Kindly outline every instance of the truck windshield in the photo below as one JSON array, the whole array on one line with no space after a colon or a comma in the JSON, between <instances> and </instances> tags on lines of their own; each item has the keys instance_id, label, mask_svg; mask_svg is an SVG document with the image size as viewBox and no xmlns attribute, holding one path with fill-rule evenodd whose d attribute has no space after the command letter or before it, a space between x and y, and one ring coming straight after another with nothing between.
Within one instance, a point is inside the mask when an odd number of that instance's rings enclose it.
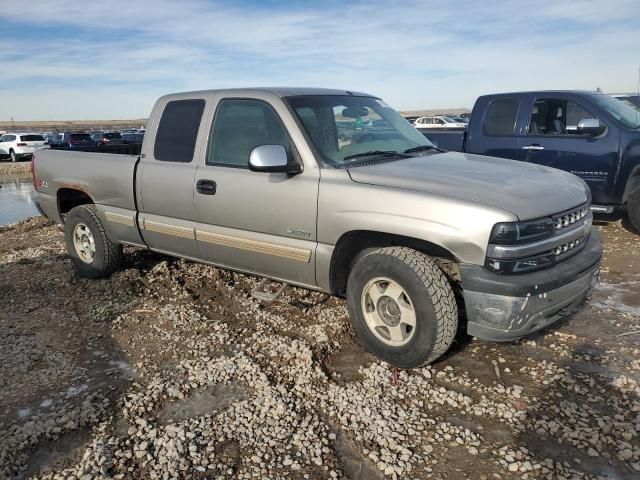
<instances>
[{"instance_id":1,"label":"truck windshield","mask_svg":"<svg viewBox=\"0 0 640 480\"><path fill-rule=\"evenodd\" d=\"M606 94L597 94L591 96L593 102L607 111L612 116L627 128L636 129L640 128L640 109Z\"/></svg>"},{"instance_id":2,"label":"truck windshield","mask_svg":"<svg viewBox=\"0 0 640 480\"><path fill-rule=\"evenodd\" d=\"M434 147L431 143L398 113L381 100L376 98L345 95L292 96L286 99L292 108L311 141L321 155L323 163L333 166L341 166L357 160L379 157L387 159L401 158L410 152L419 152Z\"/></svg>"}]
</instances>

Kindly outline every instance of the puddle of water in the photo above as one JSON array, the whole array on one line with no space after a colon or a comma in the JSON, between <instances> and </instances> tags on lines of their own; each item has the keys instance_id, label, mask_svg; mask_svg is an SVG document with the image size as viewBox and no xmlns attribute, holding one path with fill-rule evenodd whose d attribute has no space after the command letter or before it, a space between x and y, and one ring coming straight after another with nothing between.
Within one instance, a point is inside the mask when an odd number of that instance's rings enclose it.
<instances>
[{"instance_id":1,"label":"puddle of water","mask_svg":"<svg viewBox=\"0 0 640 480\"><path fill-rule=\"evenodd\" d=\"M178 400L166 406L159 414L159 419L161 423L165 423L179 422L191 418L195 418L221 410L236 402L241 401L247 398L248 394L247 390L242 386L235 384L229 384L227 385L219 385L205 390L194 392L186 398L182 400Z\"/></svg>"},{"instance_id":2,"label":"puddle of water","mask_svg":"<svg viewBox=\"0 0 640 480\"><path fill-rule=\"evenodd\" d=\"M34 189L32 183L27 180L15 180L13 181L3 181L0 185L0 226L9 224L34 216L38 216L39 212L35 206L33 199Z\"/></svg>"},{"instance_id":3,"label":"puddle of water","mask_svg":"<svg viewBox=\"0 0 640 480\"><path fill-rule=\"evenodd\" d=\"M596 291L599 294L606 294L607 298L600 301L591 302L593 306L600 309L612 309L627 314L640 317L640 306L627 304L637 300L634 292L624 286L634 286L639 282L624 282L617 284L602 282L602 281L597 284Z\"/></svg>"}]
</instances>

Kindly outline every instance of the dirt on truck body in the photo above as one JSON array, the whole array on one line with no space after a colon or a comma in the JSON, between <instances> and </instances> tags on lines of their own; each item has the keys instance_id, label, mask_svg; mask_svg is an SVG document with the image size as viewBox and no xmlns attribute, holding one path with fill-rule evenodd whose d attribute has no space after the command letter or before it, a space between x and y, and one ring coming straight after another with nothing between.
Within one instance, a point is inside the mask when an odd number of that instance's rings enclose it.
<instances>
[{"instance_id":1,"label":"dirt on truck body","mask_svg":"<svg viewBox=\"0 0 640 480\"><path fill-rule=\"evenodd\" d=\"M0 229L0 452L0 478L123 478L437 478L441 479L600 478L635 479L640 475L640 274L640 255L637 237L615 222L597 226L606 241L602 276L589 304L553 330L515 343L498 344L457 336L452 352L432 366L407 371L396 370L361 350L356 341L343 299L292 287L277 302L266 308L249 296L259 279L132 248L125 251L123 268L108 279L88 280L77 276L65 251L61 230L41 217Z\"/></svg>"}]
</instances>

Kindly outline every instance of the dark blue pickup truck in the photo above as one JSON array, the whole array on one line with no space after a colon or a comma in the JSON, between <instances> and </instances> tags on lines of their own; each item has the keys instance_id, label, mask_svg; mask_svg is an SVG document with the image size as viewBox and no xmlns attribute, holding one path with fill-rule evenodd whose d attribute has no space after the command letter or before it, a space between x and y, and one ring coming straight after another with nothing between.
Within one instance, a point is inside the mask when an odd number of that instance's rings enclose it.
<instances>
[{"instance_id":1,"label":"dark blue pickup truck","mask_svg":"<svg viewBox=\"0 0 640 480\"><path fill-rule=\"evenodd\" d=\"M448 131L422 130L423 134L440 148L512 159L553 167L574 173L588 184L592 192L594 212L607 212L625 208L634 227L640 232L640 109L605 94L581 91L534 91L480 96L474 105L468 130Z\"/></svg>"}]
</instances>

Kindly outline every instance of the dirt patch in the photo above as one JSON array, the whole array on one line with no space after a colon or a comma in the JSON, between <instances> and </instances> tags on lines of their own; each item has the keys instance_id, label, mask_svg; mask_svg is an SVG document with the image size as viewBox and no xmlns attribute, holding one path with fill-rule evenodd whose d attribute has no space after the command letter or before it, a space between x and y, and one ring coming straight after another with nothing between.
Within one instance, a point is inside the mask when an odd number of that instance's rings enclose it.
<instances>
[{"instance_id":1,"label":"dirt patch","mask_svg":"<svg viewBox=\"0 0 640 480\"><path fill-rule=\"evenodd\" d=\"M395 371L363 351L355 339L343 300L292 287L272 307L261 306L248 295L258 279L134 249L127 249L124 267L107 280L89 281L76 276L64 251L60 229L43 219L32 219L0 232L0 478L96 478L448 478L637 478L640 467L640 335L628 333L640 330L639 240L618 219L597 225L606 241L602 278L590 303L550 331L508 345L483 342L461 335L451 352L434 366L408 371Z\"/></svg>"}]
</instances>

